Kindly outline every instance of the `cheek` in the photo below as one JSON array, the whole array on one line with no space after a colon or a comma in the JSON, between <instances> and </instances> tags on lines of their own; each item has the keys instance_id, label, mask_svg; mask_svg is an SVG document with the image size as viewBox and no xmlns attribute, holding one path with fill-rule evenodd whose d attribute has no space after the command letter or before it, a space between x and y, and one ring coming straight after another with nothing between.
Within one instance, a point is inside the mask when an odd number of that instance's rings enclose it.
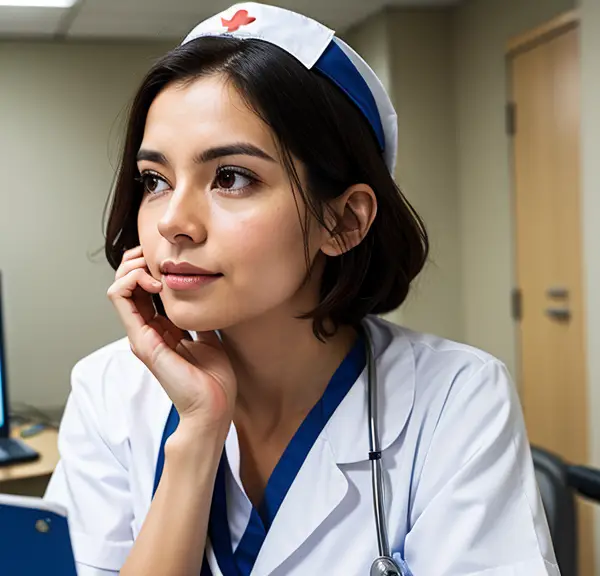
<instances>
[{"instance_id":1,"label":"cheek","mask_svg":"<svg viewBox=\"0 0 600 576\"><path fill-rule=\"evenodd\" d=\"M252 278L254 282L262 284L276 280L281 281L287 276L292 280L303 279L306 273L306 264L304 246L304 238L295 206L291 211L286 209L262 211L240 218L235 218L230 222L223 221L219 229L224 233L218 242L221 252L227 251L227 260L232 262L235 279L244 281Z\"/></svg>"},{"instance_id":2,"label":"cheek","mask_svg":"<svg viewBox=\"0 0 600 576\"><path fill-rule=\"evenodd\" d=\"M141 247L145 258L151 273L155 278L158 274L159 260L157 252L157 248L160 239L157 224L157 216L143 204L139 211L137 220L138 228L138 235Z\"/></svg>"}]
</instances>

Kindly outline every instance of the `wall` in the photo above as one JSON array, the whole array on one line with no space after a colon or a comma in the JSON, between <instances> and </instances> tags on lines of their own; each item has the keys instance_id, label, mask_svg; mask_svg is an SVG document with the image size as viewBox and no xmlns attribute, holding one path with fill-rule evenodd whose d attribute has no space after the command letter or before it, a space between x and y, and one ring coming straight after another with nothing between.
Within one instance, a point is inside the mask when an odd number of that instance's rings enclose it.
<instances>
[{"instance_id":1,"label":"wall","mask_svg":"<svg viewBox=\"0 0 600 576\"><path fill-rule=\"evenodd\" d=\"M385 84L397 109L399 126L399 149L396 179L405 194L425 221L431 240L431 259L421 277L417 280L406 304L388 316L394 321L416 329L460 340L464 338L462 300L459 215L456 182L455 136L452 57L452 13L449 9L411 10L387 9L346 33L345 38L369 63Z\"/></svg>"},{"instance_id":2,"label":"wall","mask_svg":"<svg viewBox=\"0 0 600 576\"><path fill-rule=\"evenodd\" d=\"M391 90L391 60L390 40L388 32L388 11L384 10L375 14L369 18L347 31L344 35L344 40L354 48L369 64L378 76L388 92Z\"/></svg>"},{"instance_id":3,"label":"wall","mask_svg":"<svg viewBox=\"0 0 600 576\"><path fill-rule=\"evenodd\" d=\"M431 258L402 311L402 320L405 325L422 331L434 333L457 340L464 340L464 322L458 193L456 183L456 158L455 149L456 133L453 96L452 11L448 9L408 10L395 9L389 12L387 19L390 39L393 100L398 113L399 137L398 167L396 173L396 180L425 222L431 241Z\"/></svg>"},{"instance_id":4,"label":"wall","mask_svg":"<svg viewBox=\"0 0 600 576\"><path fill-rule=\"evenodd\" d=\"M168 49L162 45L135 45L0 43L0 265L4 278L8 371L12 401L32 403L38 406L57 406L65 401L69 388L69 372L75 361L96 348L122 335L122 329L105 296L114 275L101 256L93 261L89 254L103 245L102 213L112 179L124 109L140 79L155 57Z\"/></svg>"},{"instance_id":5,"label":"wall","mask_svg":"<svg viewBox=\"0 0 600 576\"><path fill-rule=\"evenodd\" d=\"M532 28L573 7L574 0L466 0L455 12L455 95L457 128L458 186L460 198L465 326L465 335L468 342L487 350L504 360L511 371L515 372L517 363L514 325L510 313L510 292L514 284L514 271L509 144L505 129L506 76L505 48L508 38Z\"/></svg>"},{"instance_id":6,"label":"wall","mask_svg":"<svg viewBox=\"0 0 600 576\"><path fill-rule=\"evenodd\" d=\"M597 254L600 243L598 227L600 220L600 165L598 161L600 146L600 78L598 67L600 49L600 2L596 0L581 0L582 22L582 117L582 159L583 165L582 182L584 244L584 253L586 265L587 327L588 367L589 389L589 420L591 428L591 461L596 466L600 466L600 390L600 316L600 259ZM600 550L600 511L597 507L596 550Z\"/></svg>"}]
</instances>

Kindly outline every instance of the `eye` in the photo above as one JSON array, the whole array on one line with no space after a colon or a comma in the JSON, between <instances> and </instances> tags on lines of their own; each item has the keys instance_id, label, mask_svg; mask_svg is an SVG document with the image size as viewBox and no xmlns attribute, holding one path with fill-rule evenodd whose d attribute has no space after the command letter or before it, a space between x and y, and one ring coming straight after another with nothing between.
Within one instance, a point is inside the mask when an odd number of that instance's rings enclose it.
<instances>
[{"instance_id":1,"label":"eye","mask_svg":"<svg viewBox=\"0 0 600 576\"><path fill-rule=\"evenodd\" d=\"M255 183L256 183L257 179L250 171L239 167L222 167L217 170L213 186L227 193L240 193L244 191Z\"/></svg>"},{"instance_id":2,"label":"eye","mask_svg":"<svg viewBox=\"0 0 600 576\"><path fill-rule=\"evenodd\" d=\"M135 180L141 182L145 193L152 195L160 194L168 190L171 186L161 176L154 172L150 171L145 171Z\"/></svg>"}]
</instances>

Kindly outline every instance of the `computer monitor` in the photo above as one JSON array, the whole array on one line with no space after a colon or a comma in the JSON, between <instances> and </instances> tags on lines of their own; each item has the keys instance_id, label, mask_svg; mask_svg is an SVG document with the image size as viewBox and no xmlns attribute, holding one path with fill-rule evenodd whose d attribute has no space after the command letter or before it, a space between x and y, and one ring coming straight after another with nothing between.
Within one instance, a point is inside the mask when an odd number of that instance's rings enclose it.
<instances>
[{"instance_id":1,"label":"computer monitor","mask_svg":"<svg viewBox=\"0 0 600 576\"><path fill-rule=\"evenodd\" d=\"M22 462L29 462L39 458L39 453L27 445L19 439L10 437L10 430L6 357L5 335L3 317L2 280L2 276L0 271L0 466L6 466Z\"/></svg>"},{"instance_id":2,"label":"computer monitor","mask_svg":"<svg viewBox=\"0 0 600 576\"><path fill-rule=\"evenodd\" d=\"M2 278L2 274L0 271L0 438L8 438L10 434L8 411L8 392L6 358L5 336L3 310Z\"/></svg>"}]
</instances>

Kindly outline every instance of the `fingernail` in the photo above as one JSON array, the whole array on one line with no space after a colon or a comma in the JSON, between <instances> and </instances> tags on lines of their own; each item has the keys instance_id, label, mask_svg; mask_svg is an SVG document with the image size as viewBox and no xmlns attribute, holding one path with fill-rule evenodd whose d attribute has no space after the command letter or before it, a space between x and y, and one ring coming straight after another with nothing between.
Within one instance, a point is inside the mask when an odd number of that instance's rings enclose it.
<instances>
[{"instance_id":1,"label":"fingernail","mask_svg":"<svg viewBox=\"0 0 600 576\"><path fill-rule=\"evenodd\" d=\"M161 282L157 281L153 281L153 285L156 287L158 287L162 286Z\"/></svg>"}]
</instances>

